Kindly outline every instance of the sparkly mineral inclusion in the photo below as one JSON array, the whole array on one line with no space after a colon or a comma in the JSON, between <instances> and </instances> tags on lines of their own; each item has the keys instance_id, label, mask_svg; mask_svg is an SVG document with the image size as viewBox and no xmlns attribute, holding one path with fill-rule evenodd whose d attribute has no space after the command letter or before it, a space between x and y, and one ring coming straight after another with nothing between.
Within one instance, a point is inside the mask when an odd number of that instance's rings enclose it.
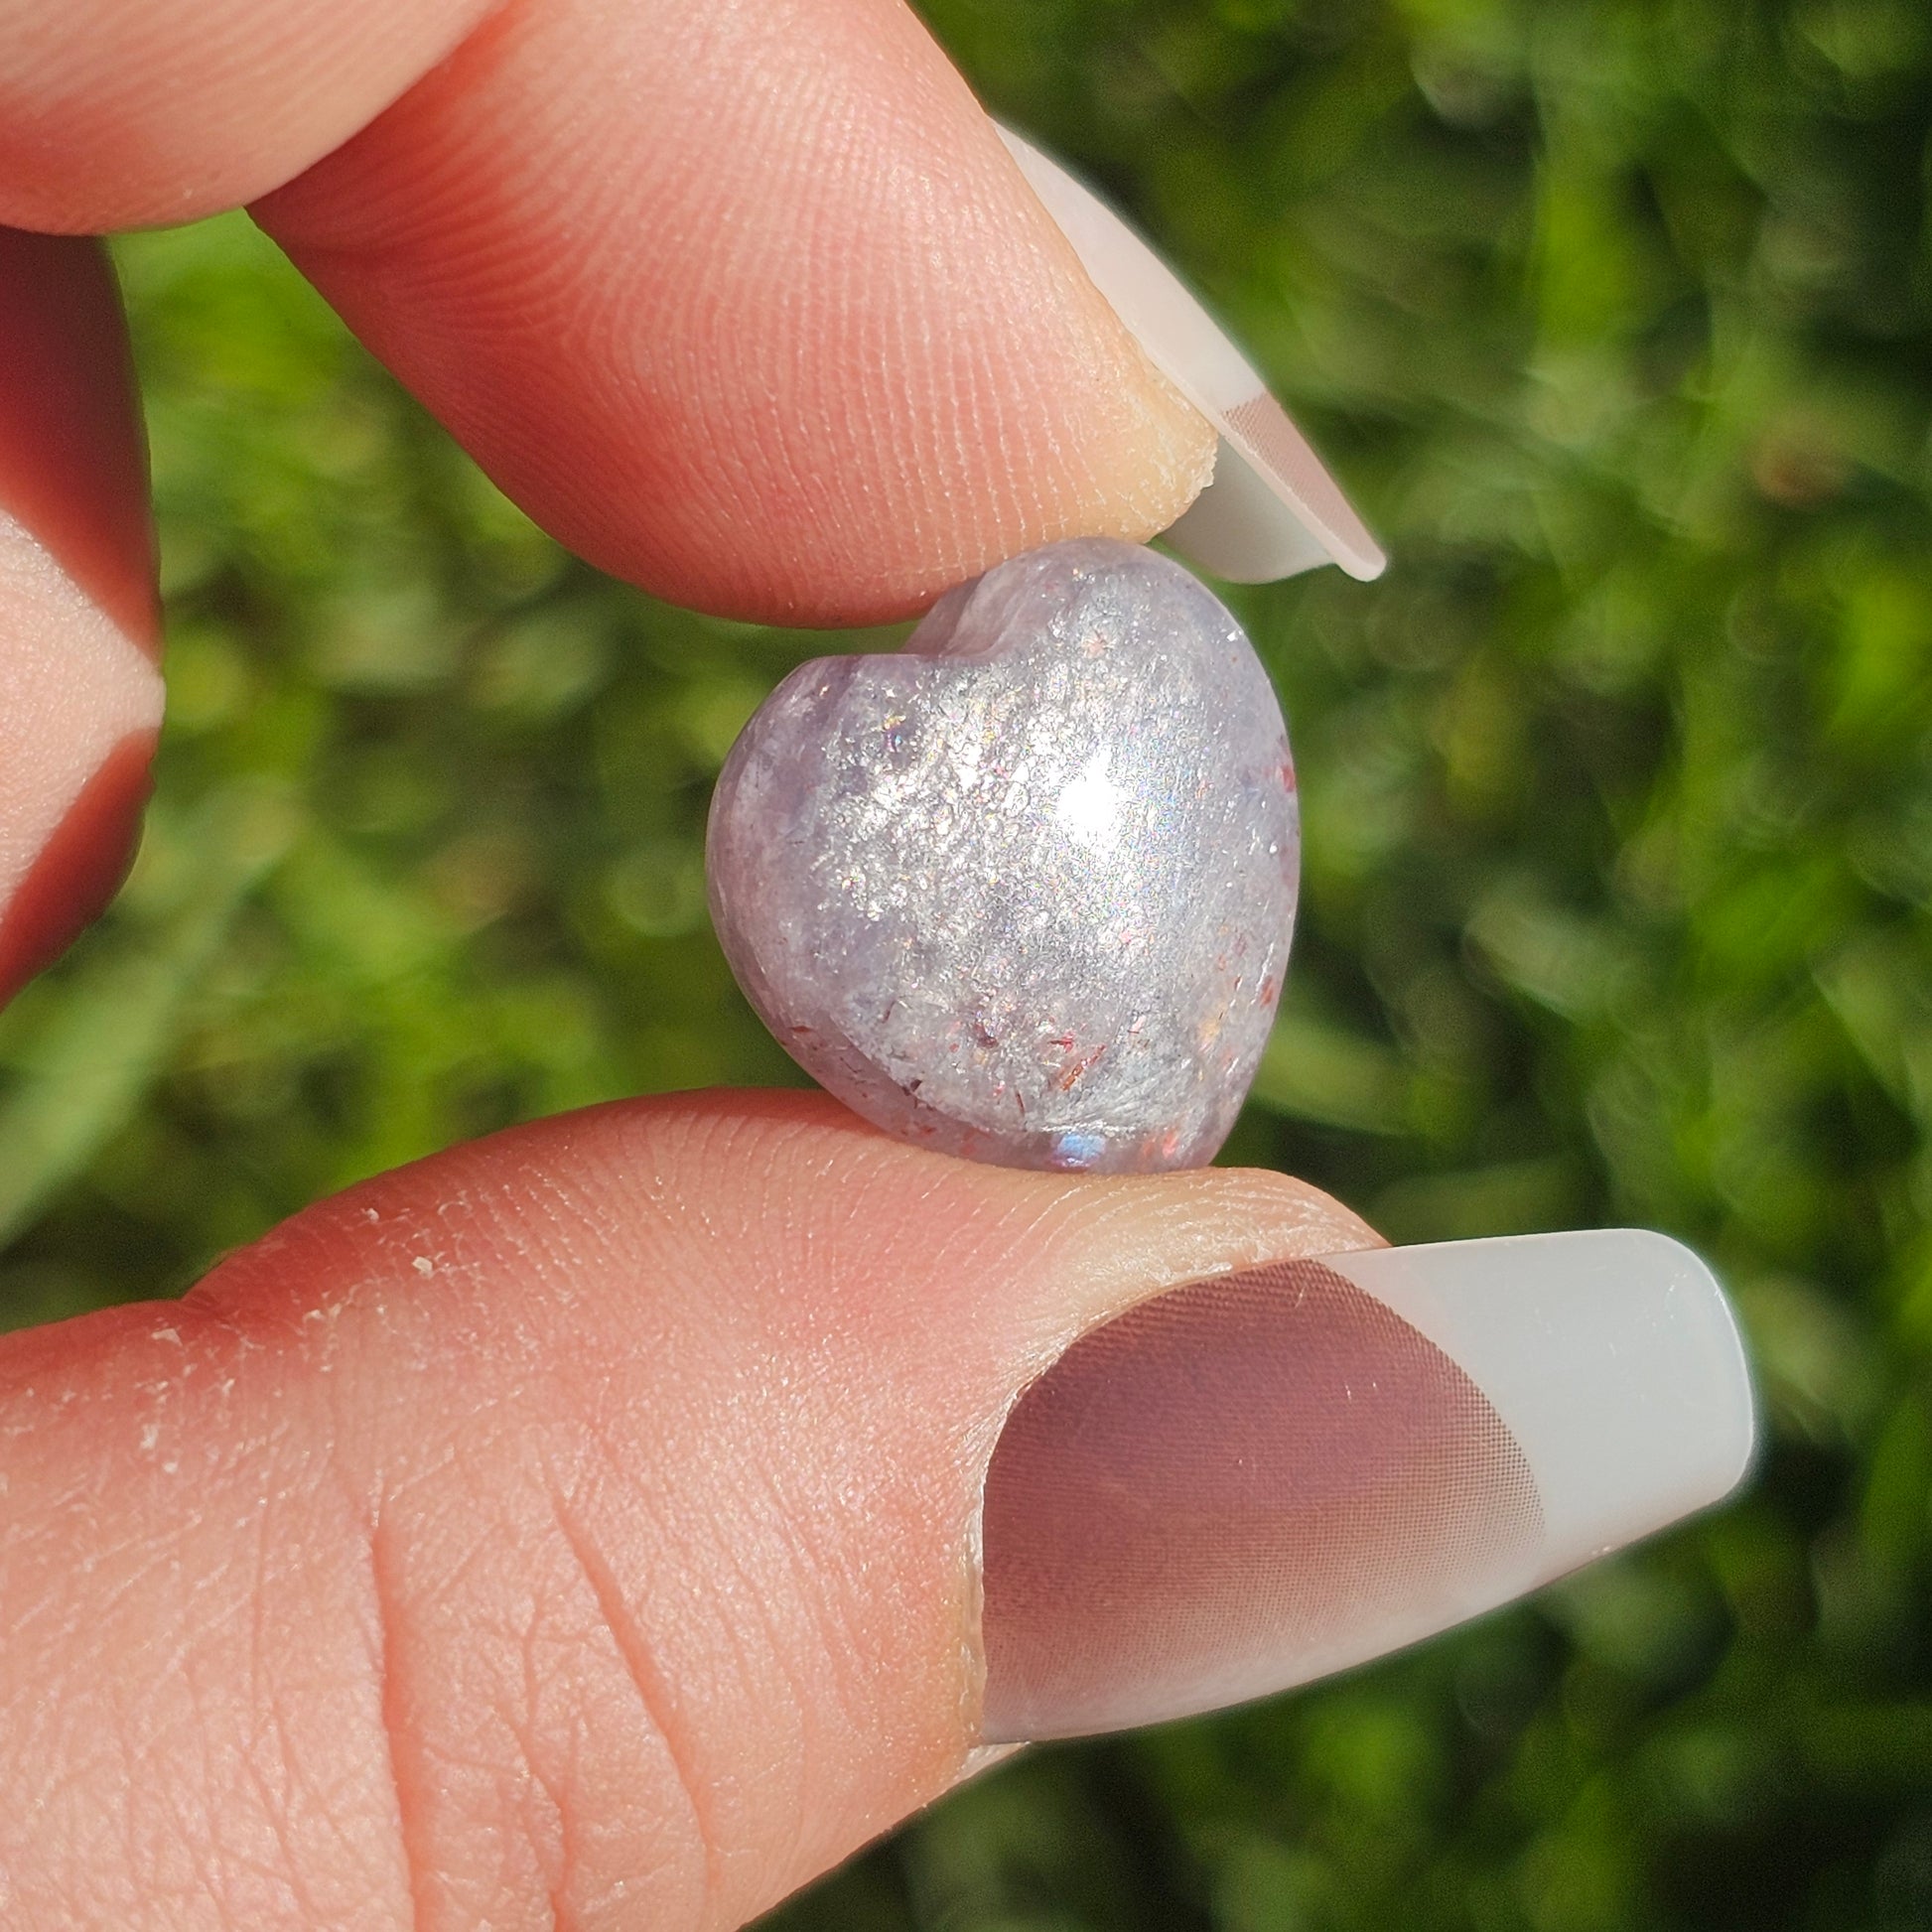
<instances>
[{"instance_id":1,"label":"sparkly mineral inclusion","mask_svg":"<svg viewBox=\"0 0 1932 1932\"><path fill-rule=\"evenodd\" d=\"M1060 543L1007 563L942 598L898 654L839 657L805 663L775 690L731 751L712 803L707 858L714 922L739 982L782 1045L832 1093L885 1130L914 1143L1005 1166L1128 1172L1180 1168L1209 1161L1229 1131L1263 1050L1286 968L1297 893L1299 812L1283 715L1243 630L1210 593L1175 563L1132 544L1095 539Z\"/></svg>"}]
</instances>

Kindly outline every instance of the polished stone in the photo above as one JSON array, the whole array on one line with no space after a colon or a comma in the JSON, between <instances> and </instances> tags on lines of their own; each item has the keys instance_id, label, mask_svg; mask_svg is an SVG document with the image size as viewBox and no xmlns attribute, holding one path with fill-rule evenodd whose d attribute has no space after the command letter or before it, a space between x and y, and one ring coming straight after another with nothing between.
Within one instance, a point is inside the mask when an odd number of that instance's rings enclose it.
<instances>
[{"instance_id":1,"label":"polished stone","mask_svg":"<svg viewBox=\"0 0 1932 1932\"><path fill-rule=\"evenodd\" d=\"M1002 565L944 597L898 653L815 659L783 680L733 747L713 798L707 854L713 920L741 986L784 1047L832 1093L885 1130L912 1143L1006 1166L1131 1172L1204 1164L1224 1141L1259 1064L1286 971L1297 895L1299 810L1283 716L1266 674L1238 622L1200 583L1165 556L1122 542L1088 538L1047 547Z\"/></svg>"}]
</instances>

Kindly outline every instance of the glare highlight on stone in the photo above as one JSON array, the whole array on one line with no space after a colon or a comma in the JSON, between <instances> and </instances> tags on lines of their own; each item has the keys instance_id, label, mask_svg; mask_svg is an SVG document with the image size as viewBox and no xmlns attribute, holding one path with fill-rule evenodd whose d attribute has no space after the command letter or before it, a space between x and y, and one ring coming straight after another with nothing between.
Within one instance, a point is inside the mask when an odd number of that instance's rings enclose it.
<instances>
[{"instance_id":1,"label":"glare highlight on stone","mask_svg":"<svg viewBox=\"0 0 1932 1932\"><path fill-rule=\"evenodd\" d=\"M1079 773L1061 790L1055 809L1056 820L1072 839L1094 852L1108 851L1118 839L1124 794L1108 777L1109 753L1104 749L1093 754Z\"/></svg>"},{"instance_id":2,"label":"glare highlight on stone","mask_svg":"<svg viewBox=\"0 0 1932 1932\"><path fill-rule=\"evenodd\" d=\"M940 600L899 653L820 659L799 667L776 689L734 747L714 794L706 859L714 922L740 984L780 1042L827 1089L884 1129L913 1143L1006 1166L1145 1172L1205 1163L1225 1140L1258 1064L1284 980L1296 901L1300 820L1285 726L1269 680L1239 624L1200 583L1168 558L1126 543L1090 538L1051 546L1003 565Z\"/></svg>"}]
</instances>

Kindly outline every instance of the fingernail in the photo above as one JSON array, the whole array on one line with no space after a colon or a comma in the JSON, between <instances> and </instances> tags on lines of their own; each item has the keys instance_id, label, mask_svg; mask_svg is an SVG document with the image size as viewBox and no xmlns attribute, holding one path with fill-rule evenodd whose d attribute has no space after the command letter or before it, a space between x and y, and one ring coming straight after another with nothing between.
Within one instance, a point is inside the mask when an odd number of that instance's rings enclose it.
<instances>
[{"instance_id":1,"label":"fingernail","mask_svg":"<svg viewBox=\"0 0 1932 1932\"><path fill-rule=\"evenodd\" d=\"M1243 582L1270 582L1333 560L1354 578L1373 579L1386 567L1385 555L1323 465L1244 356L1187 288L1142 237L1058 163L1007 128L999 131L1033 190L1074 248L1089 276L1158 368L1217 430L1219 441L1214 479L1165 536L1183 556L1226 579Z\"/></svg>"},{"instance_id":2,"label":"fingernail","mask_svg":"<svg viewBox=\"0 0 1932 1932\"><path fill-rule=\"evenodd\" d=\"M1281 1263L1170 1290L1077 1340L1019 1400L996 1447L985 1487L983 1529L984 1740L994 1742L1083 1734L1193 1715L1307 1682L1431 1635L1723 1498L1743 1476L1753 1446L1753 1403L1740 1338L1721 1289L1696 1255L1660 1234L1611 1230L1451 1243Z\"/></svg>"}]
</instances>

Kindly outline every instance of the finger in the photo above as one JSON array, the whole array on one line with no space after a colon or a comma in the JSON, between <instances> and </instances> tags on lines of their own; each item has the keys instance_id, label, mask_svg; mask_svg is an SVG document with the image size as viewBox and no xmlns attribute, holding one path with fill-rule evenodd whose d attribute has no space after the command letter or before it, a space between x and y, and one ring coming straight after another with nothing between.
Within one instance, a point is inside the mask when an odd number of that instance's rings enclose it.
<instances>
[{"instance_id":1,"label":"finger","mask_svg":"<svg viewBox=\"0 0 1932 1932\"><path fill-rule=\"evenodd\" d=\"M163 702L155 655L158 630L144 455L117 297L97 243L0 230L0 1002L65 945L109 897L132 849Z\"/></svg>"},{"instance_id":2,"label":"finger","mask_svg":"<svg viewBox=\"0 0 1932 1932\"><path fill-rule=\"evenodd\" d=\"M483 0L335 0L296 11L193 0L159 10L82 0L81 18L40 0L0 21L0 218L61 229L182 219L300 179L259 204L257 213L358 330L536 518L594 562L679 601L734 615L806 622L902 616L1001 557L1066 535L1148 536L1173 522L1212 472L1214 434L1149 361L1085 272L955 72L899 0L519 0L484 17Z\"/></svg>"},{"instance_id":3,"label":"finger","mask_svg":"<svg viewBox=\"0 0 1932 1932\"><path fill-rule=\"evenodd\" d=\"M952 69L899 0L520 0L476 28L481 0L339 0L291 12L210 0L156 11L84 0L82 21L40 0L0 25L1 216L56 228L181 218L259 194L336 148L257 211L344 314L536 518L591 560L679 601L747 617L841 622L902 615L1003 556L1066 535L1149 536L1177 517L1211 472L1214 434L1152 365L1087 276Z\"/></svg>"},{"instance_id":4,"label":"finger","mask_svg":"<svg viewBox=\"0 0 1932 1932\"><path fill-rule=\"evenodd\" d=\"M134 1926L154 1919L234 1925L736 1924L954 1781L981 1740L1169 1714L1400 1642L1682 1505L1705 1394L1734 1395L1711 1333L1656 1311L1712 1305L1660 1238L1600 1236L1366 1254L1367 1231L1332 1202L1283 1177L1222 1171L1097 1181L978 1168L888 1143L815 1098L727 1096L616 1106L519 1130L355 1188L230 1260L183 1306L118 1311L0 1347L8 1520L0 1574L0 1859L21 1923ZM1547 1441L1551 1416L1572 1417L1615 1501L1584 1495ZM1479 1358L1495 1404L1430 1333ZM1622 1342L1655 1388L1632 1409Z\"/></svg>"},{"instance_id":5,"label":"finger","mask_svg":"<svg viewBox=\"0 0 1932 1932\"><path fill-rule=\"evenodd\" d=\"M1178 515L1211 469L1213 434L1154 369L1084 273L958 76L899 0L547 0L502 11L362 134L256 208L259 217L362 336L535 517L590 560L678 601L747 617L831 622L902 615L1005 555L1074 533L1147 537Z\"/></svg>"},{"instance_id":6,"label":"finger","mask_svg":"<svg viewBox=\"0 0 1932 1932\"><path fill-rule=\"evenodd\" d=\"M292 10L194 0L159 8L34 0L0 18L0 219L69 231L187 218L296 181L258 212L353 324L539 521L594 561L677 600L742 616L830 622L899 616L1004 556L1064 535L1147 536L1174 521L1212 471L1214 433L1157 371L1092 284L960 80L900 0L335 0Z\"/></svg>"},{"instance_id":7,"label":"finger","mask_svg":"<svg viewBox=\"0 0 1932 1932\"><path fill-rule=\"evenodd\" d=\"M85 233L181 222L241 204L282 184L354 133L439 60L488 11L492 0L337 0L337 4L263 7L248 0L64 0L60 6L30 2L0 9L0 221L53 232Z\"/></svg>"}]
</instances>

